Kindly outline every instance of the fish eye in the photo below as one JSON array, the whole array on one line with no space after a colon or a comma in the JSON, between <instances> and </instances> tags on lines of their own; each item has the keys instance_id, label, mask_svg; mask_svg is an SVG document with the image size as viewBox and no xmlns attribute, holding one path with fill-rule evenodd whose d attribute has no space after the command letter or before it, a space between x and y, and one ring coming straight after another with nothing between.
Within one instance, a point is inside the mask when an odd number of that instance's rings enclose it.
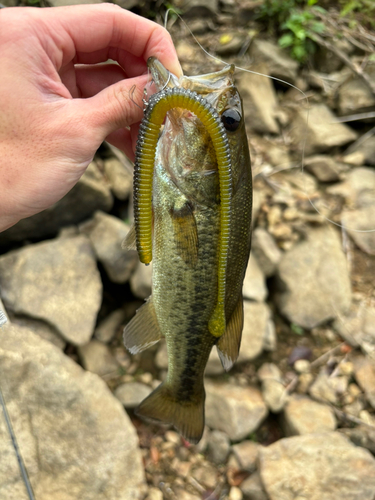
<instances>
[{"instance_id":1,"label":"fish eye","mask_svg":"<svg viewBox=\"0 0 375 500\"><path fill-rule=\"evenodd\" d=\"M221 120L224 126L227 131L236 131L240 123L241 119L241 114L236 109L232 108L230 109L225 109L221 116Z\"/></svg>"}]
</instances>

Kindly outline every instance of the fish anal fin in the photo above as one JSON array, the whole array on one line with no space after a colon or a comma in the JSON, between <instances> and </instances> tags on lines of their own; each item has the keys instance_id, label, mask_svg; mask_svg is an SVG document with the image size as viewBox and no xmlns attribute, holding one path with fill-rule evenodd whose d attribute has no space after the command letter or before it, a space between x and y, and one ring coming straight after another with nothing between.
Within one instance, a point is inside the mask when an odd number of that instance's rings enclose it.
<instances>
[{"instance_id":1,"label":"fish anal fin","mask_svg":"<svg viewBox=\"0 0 375 500\"><path fill-rule=\"evenodd\" d=\"M145 399L141 403L135 411L136 415L154 423L172 425L176 428L186 440L193 444L197 444L200 440L203 433L205 420L204 415L204 408L205 394L203 386L201 393L196 397L190 401L181 401L176 398L173 391L166 382L163 382Z\"/></svg>"},{"instance_id":2,"label":"fish anal fin","mask_svg":"<svg viewBox=\"0 0 375 500\"><path fill-rule=\"evenodd\" d=\"M225 371L229 371L238 357L240 346L244 319L243 310L243 304L242 293L238 300L234 310L227 324L225 332L219 339L217 345L217 350L223 367Z\"/></svg>"},{"instance_id":3,"label":"fish anal fin","mask_svg":"<svg viewBox=\"0 0 375 500\"><path fill-rule=\"evenodd\" d=\"M128 349L131 354L136 354L150 347L159 341L163 336L158 323L152 298L152 296L150 296L146 303L141 306L137 311L135 315L129 323L125 326L123 335L125 347Z\"/></svg>"},{"instance_id":4,"label":"fish anal fin","mask_svg":"<svg viewBox=\"0 0 375 500\"><path fill-rule=\"evenodd\" d=\"M182 258L185 263L191 267L195 267L198 260L198 238L197 225L191 204L189 202L185 202L182 206L175 206L171 208L170 212L172 220L174 234L174 238L178 255Z\"/></svg>"},{"instance_id":5,"label":"fish anal fin","mask_svg":"<svg viewBox=\"0 0 375 500\"><path fill-rule=\"evenodd\" d=\"M122 242L121 247L122 249L127 251L132 250L137 250L136 245L136 235L135 226L133 222L125 238Z\"/></svg>"}]
</instances>

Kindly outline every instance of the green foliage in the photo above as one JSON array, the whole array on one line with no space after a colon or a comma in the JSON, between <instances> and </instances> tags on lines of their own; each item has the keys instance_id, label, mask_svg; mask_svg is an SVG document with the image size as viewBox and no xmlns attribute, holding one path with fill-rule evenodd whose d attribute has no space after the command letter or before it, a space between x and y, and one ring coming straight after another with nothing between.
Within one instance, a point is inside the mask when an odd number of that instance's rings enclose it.
<instances>
[{"instance_id":1,"label":"green foliage","mask_svg":"<svg viewBox=\"0 0 375 500\"><path fill-rule=\"evenodd\" d=\"M279 45L283 48L288 48L293 58L302 63L306 61L315 51L315 44L312 39L313 35L322 33L325 28L323 23L316 17L317 12L326 12L323 8L317 5L317 0L267 0L263 6L260 13L260 19L268 20L275 29L279 37Z\"/></svg>"},{"instance_id":2,"label":"green foliage","mask_svg":"<svg viewBox=\"0 0 375 500\"><path fill-rule=\"evenodd\" d=\"M347 16L355 12L358 12L369 16L375 14L375 4L374 0L341 0L340 3L342 7L340 14L343 16Z\"/></svg>"},{"instance_id":3,"label":"green foliage","mask_svg":"<svg viewBox=\"0 0 375 500\"><path fill-rule=\"evenodd\" d=\"M304 329L298 325L294 323L291 323L291 328L292 332L298 335L303 335L304 333Z\"/></svg>"}]
</instances>

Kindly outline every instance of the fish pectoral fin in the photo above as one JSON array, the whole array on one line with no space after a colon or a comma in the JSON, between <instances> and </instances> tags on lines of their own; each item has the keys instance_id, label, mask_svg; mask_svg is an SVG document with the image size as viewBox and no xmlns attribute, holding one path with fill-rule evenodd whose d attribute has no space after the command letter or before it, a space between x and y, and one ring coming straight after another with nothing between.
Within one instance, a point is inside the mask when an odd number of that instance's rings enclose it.
<instances>
[{"instance_id":1,"label":"fish pectoral fin","mask_svg":"<svg viewBox=\"0 0 375 500\"><path fill-rule=\"evenodd\" d=\"M178 254L188 266L194 268L198 261L198 234L196 221L191 204L187 200L183 205L179 207L175 205L170 211L173 225L174 238Z\"/></svg>"},{"instance_id":2,"label":"fish pectoral fin","mask_svg":"<svg viewBox=\"0 0 375 500\"><path fill-rule=\"evenodd\" d=\"M141 306L137 311L135 315L129 323L125 326L123 336L125 346L131 354L136 354L150 347L159 341L163 336L158 323L152 298L152 296L150 296L146 303Z\"/></svg>"},{"instance_id":3,"label":"fish pectoral fin","mask_svg":"<svg viewBox=\"0 0 375 500\"><path fill-rule=\"evenodd\" d=\"M193 444L198 443L202 436L204 428L204 408L205 394L203 384L200 394L190 401L180 401L177 397L172 388L164 381L144 400L141 403L135 411L136 415L159 424L172 424L181 434L186 440Z\"/></svg>"},{"instance_id":4,"label":"fish pectoral fin","mask_svg":"<svg viewBox=\"0 0 375 500\"><path fill-rule=\"evenodd\" d=\"M242 294L241 294L232 315L227 324L225 332L219 339L217 345L217 350L223 367L225 371L229 371L238 357L240 346L244 319L243 314L243 303Z\"/></svg>"},{"instance_id":5,"label":"fish pectoral fin","mask_svg":"<svg viewBox=\"0 0 375 500\"><path fill-rule=\"evenodd\" d=\"M132 250L137 250L136 245L136 234L135 227L134 223L133 223L130 228L130 229L122 243L121 246L122 249L127 251Z\"/></svg>"}]
</instances>

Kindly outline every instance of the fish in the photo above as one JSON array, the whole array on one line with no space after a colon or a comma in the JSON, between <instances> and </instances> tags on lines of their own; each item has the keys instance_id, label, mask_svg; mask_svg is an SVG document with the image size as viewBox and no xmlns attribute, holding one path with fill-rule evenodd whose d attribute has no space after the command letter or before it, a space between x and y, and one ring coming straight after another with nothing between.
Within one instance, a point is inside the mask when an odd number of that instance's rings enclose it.
<instances>
[{"instance_id":1,"label":"fish","mask_svg":"<svg viewBox=\"0 0 375 500\"><path fill-rule=\"evenodd\" d=\"M135 414L151 422L172 425L189 442L195 444L201 440L205 424L204 407L205 403L204 372L211 351L215 344L224 369L229 371L238 356L243 326L243 309L242 286L251 247L252 179L250 155L245 127L242 101L234 81L234 65L228 65L221 70L203 75L175 77L155 58L150 58L148 65L158 92L150 98L140 130L136 151L134 182L135 229L130 232L124 247L134 248L134 238L142 262L148 263L152 260L152 293L124 329L124 345L133 354L141 352L165 337L168 356L168 370L166 378L135 410ZM161 134L159 129L165 118Z\"/></svg>"}]
</instances>

